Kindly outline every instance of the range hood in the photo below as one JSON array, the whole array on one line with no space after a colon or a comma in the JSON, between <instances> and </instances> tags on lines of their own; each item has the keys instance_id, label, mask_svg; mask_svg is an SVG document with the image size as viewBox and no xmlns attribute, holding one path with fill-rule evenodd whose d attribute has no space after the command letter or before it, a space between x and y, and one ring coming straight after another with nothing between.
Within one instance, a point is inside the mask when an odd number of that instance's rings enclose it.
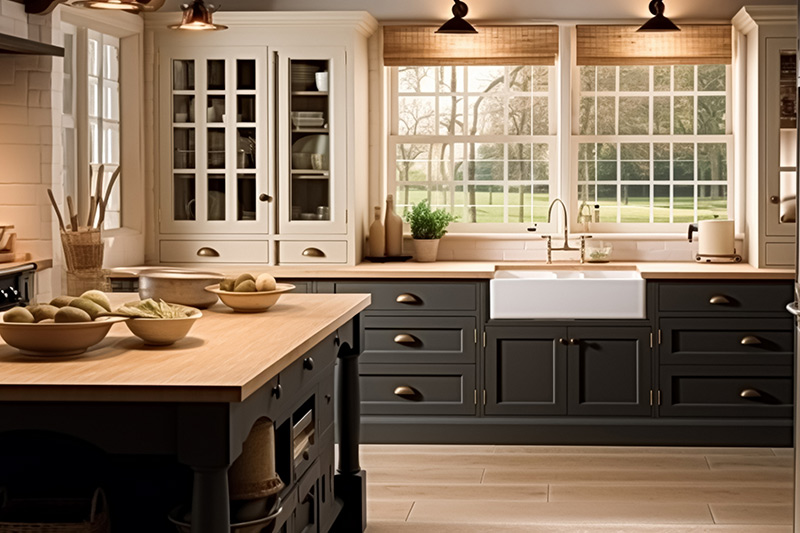
<instances>
[{"instance_id":1,"label":"range hood","mask_svg":"<svg viewBox=\"0 0 800 533\"><path fill-rule=\"evenodd\" d=\"M0 34L0 54L15 54L38 55L42 55L64 57L64 48L32 40L4 34Z\"/></svg>"}]
</instances>

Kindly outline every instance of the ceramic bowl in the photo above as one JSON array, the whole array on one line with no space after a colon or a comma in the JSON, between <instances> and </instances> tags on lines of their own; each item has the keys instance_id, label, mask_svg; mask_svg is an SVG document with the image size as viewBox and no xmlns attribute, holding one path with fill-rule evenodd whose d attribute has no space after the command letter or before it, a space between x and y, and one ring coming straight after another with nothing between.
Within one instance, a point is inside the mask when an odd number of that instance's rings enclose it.
<instances>
[{"instance_id":1,"label":"ceramic bowl","mask_svg":"<svg viewBox=\"0 0 800 533\"><path fill-rule=\"evenodd\" d=\"M249 292L242 292L224 291L219 288L219 284L208 286L206 290L216 294L223 303L237 312L261 312L266 310L277 302L282 293L293 290L295 286L290 284L282 283L277 283L277 288L271 291Z\"/></svg>"},{"instance_id":2,"label":"ceramic bowl","mask_svg":"<svg viewBox=\"0 0 800 533\"><path fill-rule=\"evenodd\" d=\"M145 344L164 346L172 344L186 336L196 320L203 316L200 310L194 309L192 313L187 317L181 318L132 318L125 323L133 334L143 340Z\"/></svg>"},{"instance_id":3,"label":"ceramic bowl","mask_svg":"<svg viewBox=\"0 0 800 533\"><path fill-rule=\"evenodd\" d=\"M219 281L225 276L218 273L187 270L183 269L149 269L139 272L139 298L144 299L150 298L197 308L205 308L216 303L217 297L203 289L210 284Z\"/></svg>"},{"instance_id":4,"label":"ceramic bowl","mask_svg":"<svg viewBox=\"0 0 800 533\"><path fill-rule=\"evenodd\" d=\"M0 336L8 345L18 349L24 355L47 357L55 357L75 355L83 353L90 347L104 339L113 324L128 320L126 317L101 317L91 322L61 323L11 323L3 322L0 316Z\"/></svg>"}]
</instances>

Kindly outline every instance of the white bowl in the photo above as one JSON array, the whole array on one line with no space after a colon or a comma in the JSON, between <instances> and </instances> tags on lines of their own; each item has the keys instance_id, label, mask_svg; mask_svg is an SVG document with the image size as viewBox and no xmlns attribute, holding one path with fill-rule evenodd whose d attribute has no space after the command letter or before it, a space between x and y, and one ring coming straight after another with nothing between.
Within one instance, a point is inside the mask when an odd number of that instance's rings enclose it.
<instances>
[{"instance_id":1,"label":"white bowl","mask_svg":"<svg viewBox=\"0 0 800 533\"><path fill-rule=\"evenodd\" d=\"M260 312L265 311L276 303L280 297L282 293L295 289L294 285L283 283L277 283L277 288L271 291L249 292L242 292L224 291L219 288L219 284L212 285L205 288L208 291L217 294L220 300L229 307L238 312Z\"/></svg>"},{"instance_id":2,"label":"white bowl","mask_svg":"<svg viewBox=\"0 0 800 533\"><path fill-rule=\"evenodd\" d=\"M195 308L190 316L182 318L132 318L125 323L133 334L141 339L148 345L159 345L161 346L170 345L186 336L196 320L202 317L202 312Z\"/></svg>"},{"instance_id":3,"label":"white bowl","mask_svg":"<svg viewBox=\"0 0 800 533\"><path fill-rule=\"evenodd\" d=\"M53 323L25 323L3 322L0 315L0 336L8 345L18 349L24 355L57 357L81 354L89 348L103 340L114 323L128 320L127 317L100 317L91 322Z\"/></svg>"}]
</instances>

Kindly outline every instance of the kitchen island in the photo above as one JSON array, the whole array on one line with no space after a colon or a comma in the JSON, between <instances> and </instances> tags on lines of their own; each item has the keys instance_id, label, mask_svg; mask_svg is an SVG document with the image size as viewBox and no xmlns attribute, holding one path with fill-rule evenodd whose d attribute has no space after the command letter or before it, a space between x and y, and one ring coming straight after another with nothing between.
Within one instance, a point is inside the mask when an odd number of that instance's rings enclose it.
<instances>
[{"instance_id":1,"label":"kitchen island","mask_svg":"<svg viewBox=\"0 0 800 533\"><path fill-rule=\"evenodd\" d=\"M207 310L186 338L169 347L150 347L129 333L123 324L114 325L106 339L82 355L55 359L27 357L0 341L0 436L19 431L51 431L83 439L110 454L146 454L171 455L193 470L192 521L194 532L219 533L229 530L227 469L241 452L242 444L256 420L265 416L276 422L276 466L287 487L293 487L306 472L321 471L315 459L327 445L332 462L333 440L333 362L339 357L338 437L341 448L337 475L314 480L314 487L330 486L338 506L328 498L328 514L311 505L311 519L321 530L362 531L365 526L363 475L358 463L358 314L371 303L368 295L287 294L265 313L238 314L219 303ZM309 465L292 457L291 425L300 408L312 411L317 434L316 449L302 455ZM130 295L114 294L115 303L136 299ZM282 493L290 504L293 496Z\"/></svg>"}]
</instances>

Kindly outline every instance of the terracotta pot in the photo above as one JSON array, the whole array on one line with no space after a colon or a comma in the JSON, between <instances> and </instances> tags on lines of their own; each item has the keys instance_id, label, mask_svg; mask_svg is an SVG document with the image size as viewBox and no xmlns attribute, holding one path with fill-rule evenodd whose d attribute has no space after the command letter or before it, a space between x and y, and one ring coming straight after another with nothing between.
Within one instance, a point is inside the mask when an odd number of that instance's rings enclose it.
<instances>
[{"instance_id":1,"label":"terracotta pot","mask_svg":"<svg viewBox=\"0 0 800 533\"><path fill-rule=\"evenodd\" d=\"M415 251L414 257L416 262L432 262L436 261L438 251L439 239L414 239Z\"/></svg>"}]
</instances>

